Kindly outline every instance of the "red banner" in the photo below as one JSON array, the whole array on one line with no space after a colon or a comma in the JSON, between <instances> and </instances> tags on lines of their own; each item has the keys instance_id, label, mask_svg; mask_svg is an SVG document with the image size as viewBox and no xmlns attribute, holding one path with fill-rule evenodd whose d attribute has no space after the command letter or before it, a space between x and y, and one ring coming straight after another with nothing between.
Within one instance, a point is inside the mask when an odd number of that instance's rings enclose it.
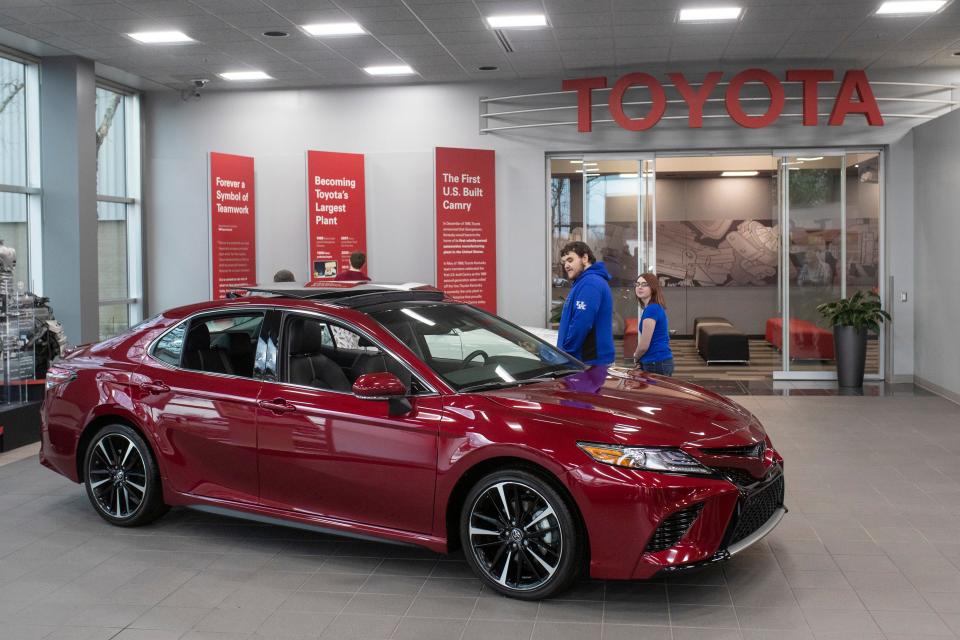
<instances>
[{"instance_id":1,"label":"red banner","mask_svg":"<svg viewBox=\"0 0 960 640\"><path fill-rule=\"evenodd\" d=\"M256 284L256 235L254 181L254 158L250 157L210 152L211 235L211 271L212 281L211 294L213 299L223 299L229 291Z\"/></svg>"},{"instance_id":2,"label":"red banner","mask_svg":"<svg viewBox=\"0 0 960 640\"><path fill-rule=\"evenodd\" d=\"M307 161L308 177L310 282L334 279L338 273L351 268L349 260L351 253L358 251L366 253L366 227L364 165L364 156L360 154L308 151ZM360 270L366 274L366 265Z\"/></svg>"},{"instance_id":3,"label":"red banner","mask_svg":"<svg viewBox=\"0 0 960 640\"><path fill-rule=\"evenodd\" d=\"M437 147L435 158L435 184L437 261L437 286L453 298L482 308L491 312L496 313L496 217L495 194L495 151Z\"/></svg>"}]
</instances>

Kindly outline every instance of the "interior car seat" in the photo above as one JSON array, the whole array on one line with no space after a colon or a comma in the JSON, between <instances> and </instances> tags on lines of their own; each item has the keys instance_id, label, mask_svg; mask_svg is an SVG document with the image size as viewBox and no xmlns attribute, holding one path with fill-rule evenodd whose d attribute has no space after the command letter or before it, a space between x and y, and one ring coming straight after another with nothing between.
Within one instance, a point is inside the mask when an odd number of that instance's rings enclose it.
<instances>
[{"instance_id":1,"label":"interior car seat","mask_svg":"<svg viewBox=\"0 0 960 640\"><path fill-rule=\"evenodd\" d=\"M323 345L323 328L319 323L312 321L296 320L289 325L287 338L288 344L288 365L287 378L290 383L345 392L351 392L351 384L336 362L321 353Z\"/></svg>"},{"instance_id":2,"label":"interior car seat","mask_svg":"<svg viewBox=\"0 0 960 640\"><path fill-rule=\"evenodd\" d=\"M221 349L211 348L211 338L207 324L201 321L191 327L185 341L183 363L184 368L208 372L233 374L234 371L226 352Z\"/></svg>"},{"instance_id":3,"label":"interior car seat","mask_svg":"<svg viewBox=\"0 0 960 640\"><path fill-rule=\"evenodd\" d=\"M229 341L229 347L228 354L233 366L233 370L239 375L252 376L254 363L254 347L250 337L246 333L240 332L232 332L227 334Z\"/></svg>"}]
</instances>

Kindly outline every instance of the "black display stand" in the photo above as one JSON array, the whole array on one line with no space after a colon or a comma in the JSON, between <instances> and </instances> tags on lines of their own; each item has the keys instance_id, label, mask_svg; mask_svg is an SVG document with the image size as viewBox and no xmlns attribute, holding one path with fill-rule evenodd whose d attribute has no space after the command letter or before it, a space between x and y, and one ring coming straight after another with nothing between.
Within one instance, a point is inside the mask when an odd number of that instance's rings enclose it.
<instances>
[{"instance_id":1,"label":"black display stand","mask_svg":"<svg viewBox=\"0 0 960 640\"><path fill-rule=\"evenodd\" d=\"M0 435L0 452L9 451L40 440L40 413L41 401L29 401L7 405L0 405L0 427L2 427L2 435Z\"/></svg>"}]
</instances>

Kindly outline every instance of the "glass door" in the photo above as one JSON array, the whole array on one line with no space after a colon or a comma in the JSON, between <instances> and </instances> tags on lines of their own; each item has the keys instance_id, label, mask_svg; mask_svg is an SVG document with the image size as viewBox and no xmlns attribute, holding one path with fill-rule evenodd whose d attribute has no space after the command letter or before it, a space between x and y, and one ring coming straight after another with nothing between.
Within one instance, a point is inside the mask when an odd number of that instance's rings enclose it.
<instances>
[{"instance_id":1,"label":"glass door","mask_svg":"<svg viewBox=\"0 0 960 640\"><path fill-rule=\"evenodd\" d=\"M782 370L774 373L776 379L836 379L832 329L817 311L817 305L851 295L856 289L871 289L880 294L880 219L879 156L878 152L849 154L835 151L779 152L779 178L781 263L779 284L781 317L768 321L766 339L782 350ZM875 378L882 375L882 336L872 335L868 344L867 374Z\"/></svg>"}]
</instances>

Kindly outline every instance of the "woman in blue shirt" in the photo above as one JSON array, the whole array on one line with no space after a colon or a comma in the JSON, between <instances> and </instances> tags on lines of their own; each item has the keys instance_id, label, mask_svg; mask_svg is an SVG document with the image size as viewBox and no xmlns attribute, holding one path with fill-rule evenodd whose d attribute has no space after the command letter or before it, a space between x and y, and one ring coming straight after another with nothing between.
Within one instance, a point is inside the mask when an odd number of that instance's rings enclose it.
<instances>
[{"instance_id":1,"label":"woman in blue shirt","mask_svg":"<svg viewBox=\"0 0 960 640\"><path fill-rule=\"evenodd\" d=\"M672 376L674 368L673 355L669 345L668 321L665 310L665 301L657 276L651 273L643 273L636 280L635 294L643 311L640 322L640 333L636 350L634 356L640 368L646 372Z\"/></svg>"}]
</instances>

